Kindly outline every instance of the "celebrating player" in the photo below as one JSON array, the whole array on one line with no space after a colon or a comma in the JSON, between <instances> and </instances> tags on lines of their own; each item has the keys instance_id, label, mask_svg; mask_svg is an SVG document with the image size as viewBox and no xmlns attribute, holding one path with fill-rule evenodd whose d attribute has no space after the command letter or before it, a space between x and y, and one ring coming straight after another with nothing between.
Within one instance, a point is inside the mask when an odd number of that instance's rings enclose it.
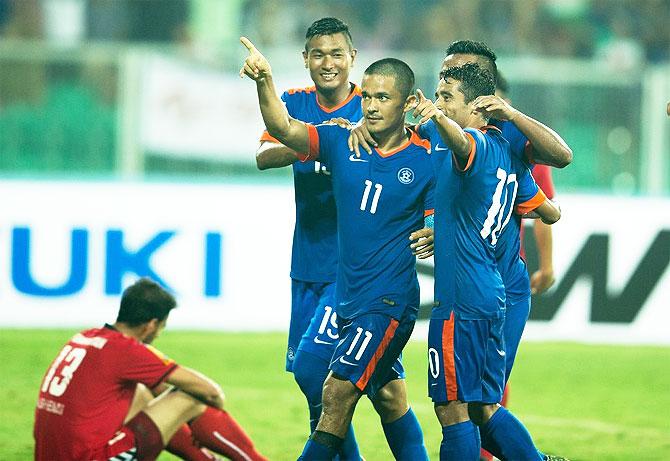
<instances>
[{"instance_id":1,"label":"celebrating player","mask_svg":"<svg viewBox=\"0 0 670 461\"><path fill-rule=\"evenodd\" d=\"M115 324L83 331L71 338L50 366L43 380L35 414L34 436L35 440L35 460L40 461L77 461L121 459L154 460L169 442L176 438L177 447L173 452L187 459L199 460L214 459L211 455L198 449L193 443L193 438L202 446L234 460L266 460L255 449L252 442L243 430L223 408L224 396L218 385L200 373L178 365L149 345L165 327L170 310L176 306L175 298L150 279L142 278L124 291ZM145 405L136 405L141 399L133 400L138 384L146 385L158 396Z\"/></svg>"},{"instance_id":2,"label":"celebrating player","mask_svg":"<svg viewBox=\"0 0 670 461\"><path fill-rule=\"evenodd\" d=\"M536 186L529 171L510 155L509 146L498 128L486 126L488 116L482 107L490 107L495 87L492 74L474 63L444 70L436 95L436 104L422 97L415 112L423 121L433 120L431 139L435 155L448 155L437 166L435 245L435 303L429 327L429 393L435 404L435 411L443 429L440 457L446 460L475 460L479 458L479 432L470 421L476 422L488 444L495 444L504 459L541 459L525 427L510 413L498 405L505 379L505 353L503 337L503 325L505 317L505 288L496 266L496 243L510 220L516 200L522 202L516 206L518 212L534 210L551 223L561 215Z\"/></svg>"},{"instance_id":3,"label":"celebrating player","mask_svg":"<svg viewBox=\"0 0 670 461\"><path fill-rule=\"evenodd\" d=\"M404 374L399 356L412 331L418 310L419 296L414 254L406 243L409 233L422 227L424 212L432 209L432 190L434 179L431 162L424 143L412 132L404 128L404 115L416 100L410 94L414 81L413 72L404 62L394 59L379 60L366 69L362 83L362 111L379 146L371 158L361 159L349 154L347 143L348 131L334 124L309 125L291 118L275 93L270 65L247 38L241 38L249 53L241 72L256 81L260 107L268 132L297 153L302 160L323 159L330 168L337 213L339 248L336 299L340 336L330 364L331 371L324 384L321 416L317 427L304 449L301 459L330 459L337 453L359 399L366 392L380 416L389 447L397 459L427 459L422 433L414 414L407 404Z\"/></svg>"},{"instance_id":4,"label":"celebrating player","mask_svg":"<svg viewBox=\"0 0 670 461\"><path fill-rule=\"evenodd\" d=\"M329 362L338 339L337 315L334 309L335 281L337 265L337 225L330 173L325 165L318 161L298 162L294 151L284 146L265 132L256 156L257 165L260 170L293 165L296 215L291 264L292 294L291 316L286 357L286 370L292 373L308 403L311 433L315 428L321 412L321 398L323 383L328 373ZM281 96L290 116L308 123L320 123L334 117L357 121L362 117L360 88L347 80L356 56L348 26L337 18L323 18L314 22L307 30L303 59L314 83L313 87L286 91ZM352 460L360 458L353 430L347 432L340 455L344 458Z\"/></svg>"}]
</instances>

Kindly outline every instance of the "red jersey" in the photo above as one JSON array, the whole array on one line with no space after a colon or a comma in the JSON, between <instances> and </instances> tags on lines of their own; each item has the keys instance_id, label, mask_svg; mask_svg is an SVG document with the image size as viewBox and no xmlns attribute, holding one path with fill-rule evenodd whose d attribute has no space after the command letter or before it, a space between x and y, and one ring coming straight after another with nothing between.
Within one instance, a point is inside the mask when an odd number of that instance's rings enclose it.
<instances>
[{"instance_id":1,"label":"red jersey","mask_svg":"<svg viewBox=\"0 0 670 461\"><path fill-rule=\"evenodd\" d=\"M82 331L70 339L50 366L43 380L35 413L34 437L36 442L35 461L65 461L90 460L89 453L105 445L122 426L135 392L137 382L152 388L162 382L177 366L173 361L166 358L157 350L123 334L110 325L104 327Z\"/></svg>"},{"instance_id":2,"label":"red jersey","mask_svg":"<svg viewBox=\"0 0 670 461\"><path fill-rule=\"evenodd\" d=\"M544 193L548 199L553 199L555 195L555 190L552 177L551 167L541 164L536 164L532 169L532 174L537 184ZM524 237L524 226L522 225L520 230L521 246L521 255L525 260Z\"/></svg>"}]
</instances>

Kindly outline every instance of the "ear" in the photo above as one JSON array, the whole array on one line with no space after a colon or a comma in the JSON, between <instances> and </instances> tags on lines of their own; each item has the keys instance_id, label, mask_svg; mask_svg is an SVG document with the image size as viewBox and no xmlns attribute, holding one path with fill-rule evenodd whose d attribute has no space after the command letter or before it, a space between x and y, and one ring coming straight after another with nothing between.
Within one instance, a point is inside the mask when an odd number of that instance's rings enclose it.
<instances>
[{"instance_id":1,"label":"ear","mask_svg":"<svg viewBox=\"0 0 670 461\"><path fill-rule=\"evenodd\" d=\"M355 59L357 55L357 49L353 48L352 50L351 48L350 54L352 62L352 66L354 65Z\"/></svg>"},{"instance_id":2,"label":"ear","mask_svg":"<svg viewBox=\"0 0 670 461\"><path fill-rule=\"evenodd\" d=\"M307 51L303 50L302 53L305 68L308 68L308 55Z\"/></svg>"},{"instance_id":3,"label":"ear","mask_svg":"<svg viewBox=\"0 0 670 461\"><path fill-rule=\"evenodd\" d=\"M403 112L406 113L412 110L416 107L418 103L418 99L416 95L414 94L410 94L407 98L404 105Z\"/></svg>"}]
</instances>

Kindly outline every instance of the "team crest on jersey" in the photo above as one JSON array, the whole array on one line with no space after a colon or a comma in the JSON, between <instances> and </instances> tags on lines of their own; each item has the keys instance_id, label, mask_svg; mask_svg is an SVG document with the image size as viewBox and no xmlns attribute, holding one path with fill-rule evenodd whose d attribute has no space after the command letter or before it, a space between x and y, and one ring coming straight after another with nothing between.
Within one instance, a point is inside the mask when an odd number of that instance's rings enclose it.
<instances>
[{"instance_id":1,"label":"team crest on jersey","mask_svg":"<svg viewBox=\"0 0 670 461\"><path fill-rule=\"evenodd\" d=\"M410 168L406 167L399 169L397 176L398 180L403 184L409 184L413 182L414 178L414 173Z\"/></svg>"}]
</instances>

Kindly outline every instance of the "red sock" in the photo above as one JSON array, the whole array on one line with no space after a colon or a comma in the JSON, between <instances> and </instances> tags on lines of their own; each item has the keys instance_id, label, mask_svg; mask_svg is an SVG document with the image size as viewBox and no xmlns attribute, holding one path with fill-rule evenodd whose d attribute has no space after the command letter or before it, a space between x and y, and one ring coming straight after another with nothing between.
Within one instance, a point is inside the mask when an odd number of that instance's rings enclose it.
<instances>
[{"instance_id":1,"label":"red sock","mask_svg":"<svg viewBox=\"0 0 670 461\"><path fill-rule=\"evenodd\" d=\"M183 424L170 440L166 448L167 451L187 461L210 461L214 460L213 456L206 453L197 446L194 440L192 432L190 428L187 424Z\"/></svg>"},{"instance_id":2,"label":"red sock","mask_svg":"<svg viewBox=\"0 0 670 461\"><path fill-rule=\"evenodd\" d=\"M509 385L508 383L504 389L504 390L501 402L500 402L503 407L506 407L509 396ZM489 453L489 452L482 448L480 454L480 460L485 460L490 461L493 459L493 455Z\"/></svg>"},{"instance_id":3,"label":"red sock","mask_svg":"<svg viewBox=\"0 0 670 461\"><path fill-rule=\"evenodd\" d=\"M225 411L208 406L204 413L190 423L191 430L195 438L199 443L213 451L229 458L234 461L267 461L267 459L256 451L251 440L238 423Z\"/></svg>"}]
</instances>

